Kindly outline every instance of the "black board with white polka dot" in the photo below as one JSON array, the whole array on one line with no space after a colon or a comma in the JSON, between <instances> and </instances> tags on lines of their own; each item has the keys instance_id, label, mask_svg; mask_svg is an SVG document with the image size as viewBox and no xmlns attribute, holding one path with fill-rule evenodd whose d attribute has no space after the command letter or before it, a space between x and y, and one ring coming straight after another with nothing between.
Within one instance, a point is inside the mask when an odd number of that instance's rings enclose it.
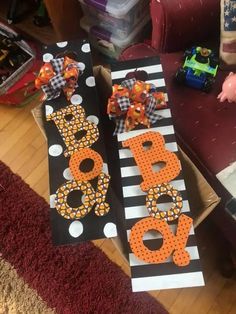
<instances>
[{"instance_id":1,"label":"black board with white polka dot","mask_svg":"<svg viewBox=\"0 0 236 314\"><path fill-rule=\"evenodd\" d=\"M57 211L55 207L55 194L58 188L66 181L73 179L69 167L69 158L64 157L63 153L66 147L54 122L52 121L46 121L46 115L70 105L62 91L58 98L44 102L43 111L44 109L44 124L48 141L49 180L50 188L50 205L52 232L53 243L57 245L77 243L83 241L117 236L115 208L112 204L112 197L111 188L109 187L106 199L111 208L108 214L102 217L96 216L93 210L86 216L80 220L69 220L62 217ZM98 125L99 133L99 140L93 144L91 148L100 154L103 159L103 172L108 173L106 153L103 138L103 130L100 121L100 116L99 105L92 66L90 50L90 44L86 39L80 41L62 42L52 45L43 47L43 55L42 57L44 62L50 62L51 59L68 55L73 56L75 60L79 62L80 69L84 70L78 81L78 85L71 99L71 103L75 105L81 105L84 109L88 120ZM72 207L77 207L81 205L83 201L83 194L79 191L70 192L68 199L69 203ZM96 191L96 179L91 181L91 183ZM89 164L85 165L85 167L89 167Z\"/></svg>"}]
</instances>

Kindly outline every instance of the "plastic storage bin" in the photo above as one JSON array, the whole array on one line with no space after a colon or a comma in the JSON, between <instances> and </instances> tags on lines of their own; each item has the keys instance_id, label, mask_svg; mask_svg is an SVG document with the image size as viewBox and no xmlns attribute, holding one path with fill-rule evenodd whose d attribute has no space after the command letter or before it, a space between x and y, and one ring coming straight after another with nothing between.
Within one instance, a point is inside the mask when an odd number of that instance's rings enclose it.
<instances>
[{"instance_id":1,"label":"plastic storage bin","mask_svg":"<svg viewBox=\"0 0 236 314\"><path fill-rule=\"evenodd\" d=\"M138 23L146 16L150 16L149 9L149 1L145 0L79 0L84 14L89 20L91 24L92 23L105 29L109 30L117 37L121 39L128 37Z\"/></svg>"},{"instance_id":2,"label":"plastic storage bin","mask_svg":"<svg viewBox=\"0 0 236 314\"><path fill-rule=\"evenodd\" d=\"M92 46L102 53L110 58L118 59L122 51L130 45L140 41L146 36L148 30L150 25L149 20L148 16L142 20L129 35L129 36L124 39L121 39L110 32L101 28L101 27L91 25L86 17L83 17L80 22L81 27L89 34L89 39Z\"/></svg>"}]
</instances>

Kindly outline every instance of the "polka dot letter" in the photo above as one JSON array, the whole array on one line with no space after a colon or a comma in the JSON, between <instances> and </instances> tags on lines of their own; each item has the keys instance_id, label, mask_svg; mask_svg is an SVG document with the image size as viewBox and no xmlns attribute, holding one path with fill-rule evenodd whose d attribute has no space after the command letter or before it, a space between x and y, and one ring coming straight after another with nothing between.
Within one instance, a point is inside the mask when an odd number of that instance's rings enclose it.
<instances>
[{"instance_id":1,"label":"polka dot letter","mask_svg":"<svg viewBox=\"0 0 236 314\"><path fill-rule=\"evenodd\" d=\"M92 186L88 181L82 181L73 180L65 182L56 192L55 202L55 206L57 210L60 215L67 219L80 219L87 215L90 212L96 202L95 211L96 216L103 216L108 213L110 209L110 205L105 202L106 198L107 191L109 186L110 176L104 173L101 173L98 178L97 189L95 192ZM74 191L79 189L84 195L82 203L84 203L78 207L74 208L67 203L67 199L70 192Z\"/></svg>"},{"instance_id":2,"label":"polka dot letter","mask_svg":"<svg viewBox=\"0 0 236 314\"><path fill-rule=\"evenodd\" d=\"M181 266L185 266L189 264L190 260L190 255L185 249L189 233L192 223L192 219L187 216L183 214L179 218L176 235L173 234L170 229L169 226L165 220L160 220L153 218L149 217L143 219L138 222L132 227L129 240L131 249L134 254L140 259L148 263L161 263L165 261L171 254L174 250L173 256L173 260L176 265ZM163 243L161 248L157 250L150 250L145 246L143 242L143 238L144 234L151 230L155 230L161 233L163 237Z\"/></svg>"},{"instance_id":3,"label":"polka dot letter","mask_svg":"<svg viewBox=\"0 0 236 314\"><path fill-rule=\"evenodd\" d=\"M80 149L92 146L92 144L98 140L99 136L99 132L97 127L93 122L87 121L84 110L80 105L71 105L47 116L47 121L52 120L54 121L68 149L64 151L65 158L71 156L72 154ZM86 131L86 135L85 135L77 141L75 134L81 131Z\"/></svg>"},{"instance_id":4,"label":"polka dot letter","mask_svg":"<svg viewBox=\"0 0 236 314\"><path fill-rule=\"evenodd\" d=\"M110 205L107 203L105 201L108 188L109 187L110 177L108 174L103 173L102 172L98 178L98 181L96 195L96 199L95 214L98 216L103 216L108 213L110 209Z\"/></svg>"},{"instance_id":5,"label":"polka dot letter","mask_svg":"<svg viewBox=\"0 0 236 314\"><path fill-rule=\"evenodd\" d=\"M69 164L70 169L73 176L76 180L83 181L87 181L91 180L99 175L102 169L103 163L103 161L101 157L98 153L93 150L89 148L85 148L81 150L76 152L71 156ZM79 169L81 164L83 160L87 160L85 159L90 159L94 161L93 169L87 172L84 172Z\"/></svg>"},{"instance_id":6,"label":"polka dot letter","mask_svg":"<svg viewBox=\"0 0 236 314\"><path fill-rule=\"evenodd\" d=\"M164 143L165 144L163 136L157 132L150 131L145 133L129 139L123 142L122 143L123 147L130 147L136 162L141 172L143 179L144 179L140 186L143 191L146 191L151 188L155 186L164 182L168 182L172 180L179 174L180 170L180 163L178 159L175 154L165 149ZM152 165L153 165L159 162L164 162L165 164L164 168L163 168L157 172L153 172ZM151 147L147 150L144 149L143 144L146 142L150 142L152 143Z\"/></svg>"},{"instance_id":7,"label":"polka dot letter","mask_svg":"<svg viewBox=\"0 0 236 314\"><path fill-rule=\"evenodd\" d=\"M73 180L65 182L56 192L55 205L55 206L57 210L60 215L67 219L80 219L87 215L91 210L94 204L95 194L94 190L92 186L89 182L82 182L74 180ZM81 206L74 208L69 206L67 202L67 199L70 192L74 191L76 190L80 190L85 196L83 204Z\"/></svg>"},{"instance_id":8,"label":"polka dot letter","mask_svg":"<svg viewBox=\"0 0 236 314\"><path fill-rule=\"evenodd\" d=\"M173 188L170 184L164 183L162 184L156 186L156 187L149 189L146 199L146 206L149 212L150 216L151 216L158 219L163 219L167 221L172 221L178 218L181 212L181 211L183 204L181 195L179 191ZM173 205L170 210L166 211L160 211L157 206L157 202L158 198L162 195L167 195L171 197L172 199Z\"/></svg>"}]
</instances>

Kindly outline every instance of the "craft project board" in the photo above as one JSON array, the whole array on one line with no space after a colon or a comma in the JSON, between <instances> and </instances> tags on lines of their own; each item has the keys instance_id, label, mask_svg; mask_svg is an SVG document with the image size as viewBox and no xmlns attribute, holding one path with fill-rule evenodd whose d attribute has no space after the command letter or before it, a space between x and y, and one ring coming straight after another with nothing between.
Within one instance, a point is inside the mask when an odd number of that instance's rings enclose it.
<instances>
[{"instance_id":1,"label":"craft project board","mask_svg":"<svg viewBox=\"0 0 236 314\"><path fill-rule=\"evenodd\" d=\"M103 160L103 166L102 171L108 174L107 160L103 136L103 129L102 127L95 81L93 73L90 50L90 46L87 40L82 41L62 42L52 45L44 47L43 56L43 61L47 62L61 54L65 55L74 53L83 71L82 75L78 78L78 86L69 103L62 91L60 97L44 102L43 106L44 116L44 126L46 133L48 145L49 174L50 184L50 207L53 243L56 245L76 243L83 241L117 236L116 219L115 209L112 200L112 195L110 185L107 194L106 201L110 204L111 208L107 215L99 217L91 209L90 213L80 220L65 219L58 213L55 207L55 193L60 186L67 181L74 180L69 168L69 158L65 157L63 152L66 148L65 144L54 122L52 121L46 121L46 115L55 112L72 104L84 107L84 109L88 120L96 124L99 131L99 139L90 148L100 154ZM75 207L79 206L83 203L82 193L79 191L73 191L68 199L70 206ZM92 180L92 184L95 189L96 186L96 180Z\"/></svg>"},{"instance_id":2,"label":"craft project board","mask_svg":"<svg viewBox=\"0 0 236 314\"><path fill-rule=\"evenodd\" d=\"M178 156L178 151L170 108L160 110L159 114L164 118L160 120L150 129L135 130L117 135L117 139L119 148L119 154L124 208L127 237L129 239L131 228L141 219L149 216L145 203L146 199L146 194L140 189L141 175L130 150L126 148L122 148L122 142L137 135L150 131L156 131L164 136L166 149L170 150ZM186 248L190 255L191 260L189 265L182 267L176 266L170 258L163 263L157 264L149 264L135 257L131 250L129 250L129 261L131 269L131 278L133 291L161 290L164 289L200 286L204 285L204 281L196 239L193 227L191 229ZM123 62L118 62L112 65L112 84L120 84L129 72L145 70L148 74L148 82L155 84L159 91L167 92L161 63L158 57L134 60ZM191 217L191 213L182 170L176 179L170 183L181 192L183 199L183 206L182 213ZM147 232L144 237L144 244L150 248L155 249L161 247L162 241L160 234L155 232ZM169 202L162 204L162 209L167 209L171 206ZM170 227L174 232L177 226L174 222Z\"/></svg>"}]
</instances>

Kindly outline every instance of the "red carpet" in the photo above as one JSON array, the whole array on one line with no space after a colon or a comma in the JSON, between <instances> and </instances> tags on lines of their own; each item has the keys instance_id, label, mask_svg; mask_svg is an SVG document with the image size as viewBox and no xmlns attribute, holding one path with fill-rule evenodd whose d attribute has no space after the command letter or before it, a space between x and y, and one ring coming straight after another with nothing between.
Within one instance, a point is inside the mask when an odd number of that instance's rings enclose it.
<instances>
[{"instance_id":1,"label":"red carpet","mask_svg":"<svg viewBox=\"0 0 236 314\"><path fill-rule=\"evenodd\" d=\"M15 268L18 274L30 288L35 289L40 297L45 301L48 307L54 309L56 313L76 314L81 313L150 313L168 313L156 300L146 293L132 293L129 278L120 268L108 259L104 253L90 242L74 246L52 247L49 214L49 207L45 200L38 195L18 176L12 173L7 166L0 162L0 247L1 257Z\"/></svg>"}]
</instances>

